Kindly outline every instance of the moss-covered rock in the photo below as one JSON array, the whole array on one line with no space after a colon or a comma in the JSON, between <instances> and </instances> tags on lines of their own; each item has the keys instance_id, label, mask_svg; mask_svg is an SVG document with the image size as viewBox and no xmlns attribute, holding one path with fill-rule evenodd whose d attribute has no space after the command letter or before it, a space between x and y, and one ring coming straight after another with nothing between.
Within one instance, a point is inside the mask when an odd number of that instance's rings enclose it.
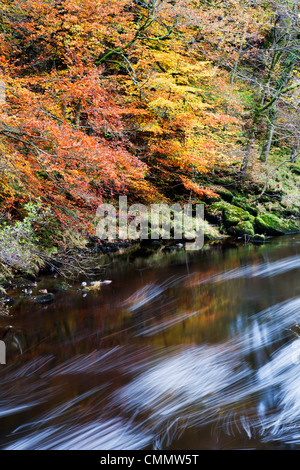
<instances>
[{"instance_id":1,"label":"moss-covered rock","mask_svg":"<svg viewBox=\"0 0 300 470\"><path fill-rule=\"evenodd\" d=\"M253 240L259 243L266 241L260 236L272 236L281 235L298 232L300 231L300 224L295 219L298 215L299 211L299 207L296 203L283 204L281 199L275 198L271 198L269 194L265 194L266 202L260 198L259 203L252 204L248 201L253 197L253 189L251 186L251 196L249 200L245 188L236 189L231 192L219 184L216 180L213 188L216 193L223 198L220 200L212 200L207 203L205 209L205 218L212 224L217 225L220 233L226 234L239 237L245 235L252 237L259 236Z\"/></svg>"},{"instance_id":2,"label":"moss-covered rock","mask_svg":"<svg viewBox=\"0 0 300 470\"><path fill-rule=\"evenodd\" d=\"M205 206L205 216L211 223L215 223L219 225L221 225L221 223L223 219L223 214L225 207L229 205L229 204L223 201L219 201L221 202L214 202L213 204Z\"/></svg>"},{"instance_id":3,"label":"moss-covered rock","mask_svg":"<svg viewBox=\"0 0 300 470\"><path fill-rule=\"evenodd\" d=\"M205 212L206 216L210 221L219 225L223 225L227 231L231 226L237 226L240 222L247 221L253 223L255 218L248 212L241 208L230 204L224 201L216 202L211 205L212 206L207 207Z\"/></svg>"},{"instance_id":4,"label":"moss-covered rock","mask_svg":"<svg viewBox=\"0 0 300 470\"><path fill-rule=\"evenodd\" d=\"M226 188L219 186L221 187L215 187L213 188L214 190L224 201L231 202L234 196L233 195L231 191L230 191Z\"/></svg>"},{"instance_id":5,"label":"moss-covered rock","mask_svg":"<svg viewBox=\"0 0 300 470\"><path fill-rule=\"evenodd\" d=\"M224 223L225 227L228 227L237 225L241 222L244 221L248 221L253 222L254 220L254 216L253 216L243 209L242 208L230 205L230 206L225 207L223 212L224 214Z\"/></svg>"},{"instance_id":6,"label":"moss-covered rock","mask_svg":"<svg viewBox=\"0 0 300 470\"><path fill-rule=\"evenodd\" d=\"M54 294L52 293L48 293L44 295L39 295L34 297L33 300L36 302L41 303L45 303L52 302L54 299Z\"/></svg>"},{"instance_id":7,"label":"moss-covered rock","mask_svg":"<svg viewBox=\"0 0 300 470\"><path fill-rule=\"evenodd\" d=\"M261 234L256 234L251 238L251 242L256 243L264 243L266 240L265 236Z\"/></svg>"},{"instance_id":8,"label":"moss-covered rock","mask_svg":"<svg viewBox=\"0 0 300 470\"><path fill-rule=\"evenodd\" d=\"M236 237L240 237L245 235L254 236L255 234L254 228L251 222L249 221L241 221L235 226L231 226L227 229L227 233L232 236Z\"/></svg>"},{"instance_id":9,"label":"moss-covered rock","mask_svg":"<svg viewBox=\"0 0 300 470\"><path fill-rule=\"evenodd\" d=\"M271 235L282 235L299 231L298 224L293 220L286 220L279 217L273 214L268 213L264 213L255 218L255 227L257 232L261 234Z\"/></svg>"},{"instance_id":10,"label":"moss-covered rock","mask_svg":"<svg viewBox=\"0 0 300 470\"><path fill-rule=\"evenodd\" d=\"M257 207L253 206L252 206L248 203L246 198L239 197L235 196L232 200L232 204L237 206L245 210L255 217L258 216L258 211Z\"/></svg>"},{"instance_id":11,"label":"moss-covered rock","mask_svg":"<svg viewBox=\"0 0 300 470\"><path fill-rule=\"evenodd\" d=\"M255 231L253 225L250 221L242 221L238 223L235 228L238 236L245 235L249 235L253 236L255 235Z\"/></svg>"}]
</instances>

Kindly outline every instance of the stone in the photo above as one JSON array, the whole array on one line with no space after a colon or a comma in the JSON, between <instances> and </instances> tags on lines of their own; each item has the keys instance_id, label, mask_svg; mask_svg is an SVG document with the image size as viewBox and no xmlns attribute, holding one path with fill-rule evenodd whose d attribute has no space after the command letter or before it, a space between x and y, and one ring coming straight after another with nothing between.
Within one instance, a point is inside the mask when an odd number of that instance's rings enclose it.
<instances>
[{"instance_id":1,"label":"stone","mask_svg":"<svg viewBox=\"0 0 300 470\"><path fill-rule=\"evenodd\" d=\"M272 236L281 235L292 233L299 231L298 223L292 220L288 220L282 219L275 215L268 213L264 213L255 218L255 228L258 233Z\"/></svg>"},{"instance_id":2,"label":"stone","mask_svg":"<svg viewBox=\"0 0 300 470\"><path fill-rule=\"evenodd\" d=\"M251 222L249 221L241 221L235 226L230 226L227 232L231 235L241 237L239 236L247 235L254 236L255 233L254 228Z\"/></svg>"},{"instance_id":3,"label":"stone","mask_svg":"<svg viewBox=\"0 0 300 470\"><path fill-rule=\"evenodd\" d=\"M55 299L54 294L50 293L46 293L48 294L42 294L35 297L34 296L34 301L40 303L46 303L51 302Z\"/></svg>"},{"instance_id":4,"label":"stone","mask_svg":"<svg viewBox=\"0 0 300 470\"><path fill-rule=\"evenodd\" d=\"M240 222L245 221L254 221L254 217L248 213L248 212L241 208L234 206L229 206L224 208L224 223L225 227L229 227L233 225L238 225Z\"/></svg>"},{"instance_id":5,"label":"stone","mask_svg":"<svg viewBox=\"0 0 300 470\"><path fill-rule=\"evenodd\" d=\"M256 234L251 238L251 242L256 243L264 243L266 240L265 236L261 234Z\"/></svg>"}]
</instances>

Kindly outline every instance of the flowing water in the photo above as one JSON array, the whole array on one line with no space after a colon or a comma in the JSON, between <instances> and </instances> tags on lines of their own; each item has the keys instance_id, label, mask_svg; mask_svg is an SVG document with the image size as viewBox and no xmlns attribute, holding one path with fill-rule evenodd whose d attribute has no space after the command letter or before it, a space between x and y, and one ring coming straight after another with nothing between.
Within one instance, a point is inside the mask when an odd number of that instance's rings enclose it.
<instances>
[{"instance_id":1,"label":"flowing water","mask_svg":"<svg viewBox=\"0 0 300 470\"><path fill-rule=\"evenodd\" d=\"M97 291L83 292L80 282L64 291L58 289L53 279L45 277L34 289L47 289L55 294L55 301L45 305L32 302L17 301L9 317L3 313L0 319L0 331L7 346L7 365L0 365L0 449L97 449L112 450L151 449L300 449L300 305L300 235L273 238L268 244L207 247L199 253L176 250L165 253L158 251L148 258L132 258L116 260L106 268L105 277L113 282ZM23 288L10 292L16 299Z\"/></svg>"}]
</instances>

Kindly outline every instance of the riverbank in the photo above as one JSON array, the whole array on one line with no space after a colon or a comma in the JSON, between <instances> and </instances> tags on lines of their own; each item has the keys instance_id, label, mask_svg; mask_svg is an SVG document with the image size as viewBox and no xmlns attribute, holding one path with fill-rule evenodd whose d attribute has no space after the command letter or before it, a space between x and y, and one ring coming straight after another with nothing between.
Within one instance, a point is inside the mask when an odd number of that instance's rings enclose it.
<instances>
[{"instance_id":1,"label":"riverbank","mask_svg":"<svg viewBox=\"0 0 300 470\"><path fill-rule=\"evenodd\" d=\"M300 232L300 207L297 193L300 182L300 170L292 172L287 168L288 173L279 175L280 185L271 182L267 192L262 182L255 182L250 176L247 180L238 178L231 172L220 175L216 174L199 182L206 190L206 196L201 199L194 199L192 203L204 205L203 231L205 244L249 243L256 244L267 243L271 237L291 234ZM149 239L141 242L137 240L99 240L95 235L78 236L74 233L65 237L63 247L52 246L55 234L59 233L59 228L50 216L46 224L44 212L31 205L28 215L9 236L15 244L17 237L22 239L18 249L19 260L24 254L27 264L27 270L13 266L2 274L1 289L5 298L5 291L15 284L15 279L24 278L35 281L40 275L49 275L68 280L85 277L92 280L100 278L103 273L102 267L110 263L112 259L124 256L130 259L140 256L145 258L155 252L178 250L185 250L184 240L153 240L149 231ZM7 241L9 257L15 248L8 236ZM39 224L38 233L31 229ZM296 190L295 195L291 191L291 187ZM38 241L33 243L35 236Z\"/></svg>"},{"instance_id":2,"label":"riverbank","mask_svg":"<svg viewBox=\"0 0 300 470\"><path fill-rule=\"evenodd\" d=\"M107 265L115 259L127 258L129 261L139 257L144 258L148 257L155 253L166 253L185 249L185 241L181 240L117 240L111 241L101 240L94 236L90 236L85 247L74 247L70 250L58 252L52 256L45 257L43 266L35 273L25 272L17 270L5 280L2 281L2 298L8 300L5 293L7 289L18 287L30 288L32 282L36 282L40 276L50 276L63 281L72 281L82 278L93 280L101 277ZM268 243L273 236L288 235L300 232L299 218L295 216L282 217L269 212L259 213L255 216L248 211L238 206L223 200L219 200L205 207L204 232L204 250L207 246L216 245L255 244ZM49 301L53 300L48 297Z\"/></svg>"},{"instance_id":3,"label":"riverbank","mask_svg":"<svg viewBox=\"0 0 300 470\"><path fill-rule=\"evenodd\" d=\"M21 303L26 305L35 304L46 305L55 301L58 294L67 293L73 290L75 285L77 290L81 290L84 297L89 291L98 291L111 283L108 273L112 270L124 269L124 266L137 265L143 270L144 266L159 265L163 266L173 260L177 263L178 257L182 258L192 260L198 256L199 252L186 251L185 244L174 240L160 240L124 241L109 242L104 240L98 240L94 238L85 249L79 249L67 254L54 258L42 269L35 275L24 273L19 273L7 281L3 286L3 290L1 294L0 310L2 316L9 316L11 307L15 308ZM204 252L221 251L234 247L238 248L247 245L254 245L259 246L268 245L279 236L256 236L252 237L246 236L237 236L221 235L216 237L205 236L204 245L200 251Z\"/></svg>"}]
</instances>

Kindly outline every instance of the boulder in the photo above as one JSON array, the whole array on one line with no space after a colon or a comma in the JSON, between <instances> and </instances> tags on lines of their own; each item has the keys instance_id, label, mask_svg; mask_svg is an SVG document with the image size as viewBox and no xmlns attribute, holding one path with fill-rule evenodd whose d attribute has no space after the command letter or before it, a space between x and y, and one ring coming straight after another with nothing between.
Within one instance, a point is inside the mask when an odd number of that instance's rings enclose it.
<instances>
[{"instance_id":1,"label":"boulder","mask_svg":"<svg viewBox=\"0 0 300 470\"><path fill-rule=\"evenodd\" d=\"M234 196L233 196L232 192L227 189L228 188L220 187L216 187L212 189L225 201L230 202L231 202Z\"/></svg>"},{"instance_id":2,"label":"boulder","mask_svg":"<svg viewBox=\"0 0 300 470\"><path fill-rule=\"evenodd\" d=\"M293 220L288 220L280 218L273 214L268 213L264 213L255 218L254 222L257 233L262 234L273 236L282 235L299 231L299 227L297 223Z\"/></svg>"},{"instance_id":3,"label":"boulder","mask_svg":"<svg viewBox=\"0 0 300 470\"><path fill-rule=\"evenodd\" d=\"M35 296L33 300L36 302L41 303L45 303L52 302L54 299L54 294L52 293L46 293L48 294L43 294Z\"/></svg>"},{"instance_id":4,"label":"boulder","mask_svg":"<svg viewBox=\"0 0 300 470\"><path fill-rule=\"evenodd\" d=\"M251 238L251 242L256 243L264 243L266 240L265 236L261 234L256 234Z\"/></svg>"},{"instance_id":5,"label":"boulder","mask_svg":"<svg viewBox=\"0 0 300 470\"><path fill-rule=\"evenodd\" d=\"M253 216L243 209L235 206L230 205L224 208L224 224L226 228L237 225L241 222L250 221L250 223L254 221L254 216Z\"/></svg>"},{"instance_id":6,"label":"boulder","mask_svg":"<svg viewBox=\"0 0 300 470\"><path fill-rule=\"evenodd\" d=\"M235 226L233 226L229 227L228 232L231 235L236 236L240 236L247 235L254 236L255 234L254 228L251 222L249 221L241 221Z\"/></svg>"}]
</instances>

